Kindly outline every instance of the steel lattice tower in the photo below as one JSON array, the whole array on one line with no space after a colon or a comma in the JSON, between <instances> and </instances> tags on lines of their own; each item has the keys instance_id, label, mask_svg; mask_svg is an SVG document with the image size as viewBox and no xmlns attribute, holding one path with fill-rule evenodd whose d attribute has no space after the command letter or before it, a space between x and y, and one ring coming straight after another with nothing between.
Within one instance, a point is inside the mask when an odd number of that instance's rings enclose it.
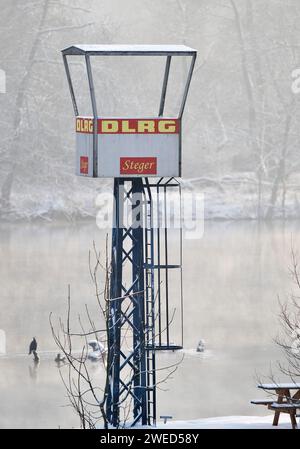
<instances>
[{"instance_id":1,"label":"steel lattice tower","mask_svg":"<svg viewBox=\"0 0 300 449\"><path fill-rule=\"evenodd\" d=\"M162 225L161 214L167 223L167 192L175 188L178 192L180 201L180 184L176 179L182 173L182 148L181 143L182 119L197 54L196 50L182 45L75 45L62 50L64 64L76 120L76 171L78 175L97 178L114 178L113 196L114 200L111 261L110 290L108 321L108 372L110 388L106 400L106 412L108 421L112 426L119 427L126 421L130 421L132 426L139 424L156 424L156 350L172 350L182 348L183 343L182 322L182 236L180 230L180 260L178 264L170 263L167 224ZM163 75L158 114L151 118L116 118L99 116L91 59L100 56L146 56L166 58ZM187 72L178 114L174 117L163 117L172 57L191 57ZM92 112L93 116L79 115L68 59L84 57ZM170 308L171 303L169 277L172 270L178 270L180 274L177 290L180 294L181 324L181 344L177 345L171 341L170 330L171 315ZM158 221L154 227L154 213Z\"/></svg>"},{"instance_id":2,"label":"steel lattice tower","mask_svg":"<svg viewBox=\"0 0 300 449\"><path fill-rule=\"evenodd\" d=\"M131 397L133 404L133 425L138 422L149 424L155 422L155 363L154 340L154 303L152 279L153 271L151 258L152 246L151 241L145 241L146 235L152 232L151 223L147 223L151 209L146 199L142 179L118 179L114 180L114 223L112 235L112 265L110 291L111 301L109 315L109 374L112 386L107 401L107 418L115 426L119 425L119 409L125 395ZM125 326L132 339L132 346L126 354L122 347L122 330ZM124 228L124 206L127 201L132 203L132 222ZM129 286L124 286L123 267L127 262L131 272L131 282ZM149 261L149 268L145 270L145 260ZM153 397L151 402L151 393Z\"/></svg>"}]
</instances>

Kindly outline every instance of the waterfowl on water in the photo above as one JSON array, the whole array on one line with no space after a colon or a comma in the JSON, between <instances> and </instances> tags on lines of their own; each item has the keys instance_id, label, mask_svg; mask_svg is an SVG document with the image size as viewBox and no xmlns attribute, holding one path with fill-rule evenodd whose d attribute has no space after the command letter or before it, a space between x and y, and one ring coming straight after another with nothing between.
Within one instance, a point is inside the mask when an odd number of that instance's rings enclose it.
<instances>
[{"instance_id":1,"label":"waterfowl on water","mask_svg":"<svg viewBox=\"0 0 300 449\"><path fill-rule=\"evenodd\" d=\"M29 351L28 355L29 355L35 351L37 350L37 341L35 337L34 336L29 346Z\"/></svg>"},{"instance_id":2,"label":"waterfowl on water","mask_svg":"<svg viewBox=\"0 0 300 449\"><path fill-rule=\"evenodd\" d=\"M103 344L97 340L92 340L88 342L88 345L91 346L92 350L88 355L88 359L95 361L99 360L103 358L103 354L107 351L106 350Z\"/></svg>"}]
</instances>

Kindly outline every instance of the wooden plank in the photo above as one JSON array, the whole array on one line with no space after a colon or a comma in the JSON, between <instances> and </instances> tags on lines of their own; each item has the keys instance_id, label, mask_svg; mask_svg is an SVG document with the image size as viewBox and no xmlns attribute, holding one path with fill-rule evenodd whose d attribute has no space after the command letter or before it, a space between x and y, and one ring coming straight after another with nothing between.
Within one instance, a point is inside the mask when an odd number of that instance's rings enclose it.
<instances>
[{"instance_id":1,"label":"wooden plank","mask_svg":"<svg viewBox=\"0 0 300 449\"><path fill-rule=\"evenodd\" d=\"M273 409L278 409L293 410L300 409L300 402L299 404L283 403L280 404L275 402L271 405L272 410Z\"/></svg>"},{"instance_id":2,"label":"wooden plank","mask_svg":"<svg viewBox=\"0 0 300 449\"><path fill-rule=\"evenodd\" d=\"M290 413L290 418L292 426L293 429L297 429L298 428L296 418L294 413Z\"/></svg>"},{"instance_id":3,"label":"wooden plank","mask_svg":"<svg viewBox=\"0 0 300 449\"><path fill-rule=\"evenodd\" d=\"M257 399L253 400L250 400L251 404L258 405L267 405L272 404L274 403L274 399Z\"/></svg>"},{"instance_id":4,"label":"wooden plank","mask_svg":"<svg viewBox=\"0 0 300 449\"><path fill-rule=\"evenodd\" d=\"M286 389L293 390L299 390L300 388L300 383L282 383L274 384L276 383L270 384L272 383L268 384L259 384L257 387L261 389L268 390L288 390Z\"/></svg>"}]
</instances>

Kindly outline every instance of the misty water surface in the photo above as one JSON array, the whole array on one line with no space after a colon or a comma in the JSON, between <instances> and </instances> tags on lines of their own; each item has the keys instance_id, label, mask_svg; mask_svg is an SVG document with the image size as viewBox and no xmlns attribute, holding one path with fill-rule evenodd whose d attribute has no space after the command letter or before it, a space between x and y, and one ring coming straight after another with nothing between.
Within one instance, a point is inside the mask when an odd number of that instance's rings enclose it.
<instances>
[{"instance_id":1,"label":"misty water surface","mask_svg":"<svg viewBox=\"0 0 300 449\"><path fill-rule=\"evenodd\" d=\"M185 358L168 383L161 386L164 391L158 391L158 416L165 414L171 415L176 419L190 419L210 416L267 414L264 408L249 406L249 400L260 395L256 388L256 373L268 374L270 366L280 355L273 342L279 328L277 295L284 297L293 287L288 271L292 235L295 246L300 243L299 223L295 221L285 225L280 222L260 225L256 222L206 222L204 236L201 240L184 240L184 310ZM86 303L94 314L98 313L88 272L88 253L93 241L104 251L106 235L92 222L76 225L65 223L55 224L47 223L2 225L0 237L1 309L0 326L7 334L7 355L0 357L0 427L78 427L78 419L67 405L68 401L54 360L56 348L49 327L49 313L53 311L54 317L66 317L67 285L71 285L72 304L74 316L83 312ZM37 369L27 354L29 342L34 335L38 341L41 360ZM170 365L179 360L183 353L164 353L158 355L158 366ZM195 349L199 338L205 339L207 348L204 354L195 353ZM103 376L103 367L95 365L91 368L98 375Z\"/></svg>"}]
</instances>

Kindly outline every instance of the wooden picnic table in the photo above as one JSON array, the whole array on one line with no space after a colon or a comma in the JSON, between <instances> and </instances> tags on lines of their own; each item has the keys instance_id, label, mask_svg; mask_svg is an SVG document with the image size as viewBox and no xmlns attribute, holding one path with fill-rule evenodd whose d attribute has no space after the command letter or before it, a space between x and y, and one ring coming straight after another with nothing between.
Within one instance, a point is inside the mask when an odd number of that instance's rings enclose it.
<instances>
[{"instance_id":1,"label":"wooden picnic table","mask_svg":"<svg viewBox=\"0 0 300 449\"><path fill-rule=\"evenodd\" d=\"M266 403L269 409L273 410L274 412L273 426L277 426L280 418L280 413L288 413L290 416L292 426L294 429L297 428L297 423L296 419L297 415L297 409L300 409L300 383L269 383L267 384L259 384L258 388L268 392L274 391L277 395L277 399L272 403ZM290 394L292 390L293 394Z\"/></svg>"}]
</instances>

